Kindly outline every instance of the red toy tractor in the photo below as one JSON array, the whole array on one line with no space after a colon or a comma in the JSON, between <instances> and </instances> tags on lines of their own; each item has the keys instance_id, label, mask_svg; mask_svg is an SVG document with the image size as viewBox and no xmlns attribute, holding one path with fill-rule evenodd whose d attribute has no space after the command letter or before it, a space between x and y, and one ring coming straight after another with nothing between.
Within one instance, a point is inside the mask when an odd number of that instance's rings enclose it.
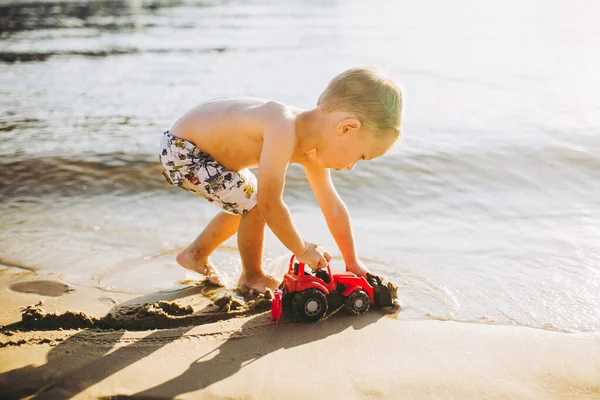
<instances>
[{"instance_id":1,"label":"red toy tractor","mask_svg":"<svg viewBox=\"0 0 600 400\"><path fill-rule=\"evenodd\" d=\"M295 258L292 254L288 271L285 275L280 288L283 292L282 297L282 306L291 306L297 317L306 322L315 322L324 316L330 307L335 308L345 305L346 310L351 313L357 315L367 312L372 304L377 307L383 307L392 306L392 298L389 288L383 284L378 276L367 274L367 278L360 277L350 272L345 272L332 274L328 264L326 269L320 269L313 271L303 263L294 262Z\"/></svg>"}]
</instances>

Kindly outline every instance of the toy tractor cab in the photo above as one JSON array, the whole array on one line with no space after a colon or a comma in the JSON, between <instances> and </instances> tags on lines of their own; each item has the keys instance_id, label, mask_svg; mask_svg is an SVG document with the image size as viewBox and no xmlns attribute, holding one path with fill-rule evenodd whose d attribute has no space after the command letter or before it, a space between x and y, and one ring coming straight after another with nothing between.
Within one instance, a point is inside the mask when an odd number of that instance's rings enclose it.
<instances>
[{"instance_id":1,"label":"toy tractor cab","mask_svg":"<svg viewBox=\"0 0 600 400\"><path fill-rule=\"evenodd\" d=\"M283 306L291 305L294 312L300 319L309 322L315 322L324 316L329 308L337 308L343 305L349 313L357 315L367 312L372 304L378 307L392 306L392 299L391 294L387 286L383 285L379 277L369 274L367 279L360 277L350 272L345 272L332 274L329 265L324 269L313 271L303 263L294 262L295 257L291 256L289 268L280 287L283 291Z\"/></svg>"}]
</instances>

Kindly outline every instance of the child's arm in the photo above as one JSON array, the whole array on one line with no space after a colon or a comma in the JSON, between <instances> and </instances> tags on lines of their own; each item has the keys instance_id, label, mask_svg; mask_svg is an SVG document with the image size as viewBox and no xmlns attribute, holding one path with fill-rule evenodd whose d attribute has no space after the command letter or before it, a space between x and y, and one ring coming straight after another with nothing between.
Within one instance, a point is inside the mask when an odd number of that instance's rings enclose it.
<instances>
[{"instance_id":1,"label":"child's arm","mask_svg":"<svg viewBox=\"0 0 600 400\"><path fill-rule=\"evenodd\" d=\"M338 194L332 182L329 170L316 165L308 164L304 166L306 175L324 215L329 229L341 252L345 262L347 270L355 272L367 271L367 268L361 263L356 254L355 243L351 226L349 213L343 201Z\"/></svg>"},{"instance_id":2,"label":"child's arm","mask_svg":"<svg viewBox=\"0 0 600 400\"><path fill-rule=\"evenodd\" d=\"M258 207L261 214L272 231L288 249L294 253L299 261L307 264L312 268L325 268L332 255L324 251L321 247L303 240L293 222L288 208L283 201L283 191L287 167L294 151L295 141L294 122L289 120L283 120L265 127L263 145L260 157L258 175Z\"/></svg>"}]
</instances>

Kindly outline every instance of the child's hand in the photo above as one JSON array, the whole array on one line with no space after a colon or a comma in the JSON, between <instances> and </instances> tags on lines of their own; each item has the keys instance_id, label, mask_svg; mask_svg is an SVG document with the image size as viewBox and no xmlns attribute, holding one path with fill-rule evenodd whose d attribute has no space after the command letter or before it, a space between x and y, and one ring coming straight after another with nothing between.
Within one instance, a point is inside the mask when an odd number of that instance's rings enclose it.
<instances>
[{"instance_id":1,"label":"child's hand","mask_svg":"<svg viewBox=\"0 0 600 400\"><path fill-rule=\"evenodd\" d=\"M347 262L346 263L346 270L355 274L358 276L361 276L366 277L367 273L371 271L358 259L356 257L353 261Z\"/></svg>"},{"instance_id":2,"label":"child's hand","mask_svg":"<svg viewBox=\"0 0 600 400\"><path fill-rule=\"evenodd\" d=\"M322 247L312 243L307 243L307 248L304 254L300 256L296 256L296 258L299 262L304 263L309 266L313 270L327 267L327 264L332 258L331 254L324 250Z\"/></svg>"}]
</instances>

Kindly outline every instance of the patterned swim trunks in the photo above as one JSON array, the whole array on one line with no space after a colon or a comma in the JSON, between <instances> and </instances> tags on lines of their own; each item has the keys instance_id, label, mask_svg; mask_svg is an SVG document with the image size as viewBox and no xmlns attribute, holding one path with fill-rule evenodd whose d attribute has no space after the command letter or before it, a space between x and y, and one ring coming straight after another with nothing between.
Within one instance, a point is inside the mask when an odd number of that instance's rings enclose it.
<instances>
[{"instance_id":1,"label":"patterned swim trunks","mask_svg":"<svg viewBox=\"0 0 600 400\"><path fill-rule=\"evenodd\" d=\"M248 212L257 204L257 180L254 174L249 170L232 171L219 164L212 156L200 150L191 142L177 137L166 131L162 137L160 145L160 161L163 167L163 175L170 184L181 187L198 196L220 205L224 211L230 214L244 214Z\"/></svg>"}]
</instances>

